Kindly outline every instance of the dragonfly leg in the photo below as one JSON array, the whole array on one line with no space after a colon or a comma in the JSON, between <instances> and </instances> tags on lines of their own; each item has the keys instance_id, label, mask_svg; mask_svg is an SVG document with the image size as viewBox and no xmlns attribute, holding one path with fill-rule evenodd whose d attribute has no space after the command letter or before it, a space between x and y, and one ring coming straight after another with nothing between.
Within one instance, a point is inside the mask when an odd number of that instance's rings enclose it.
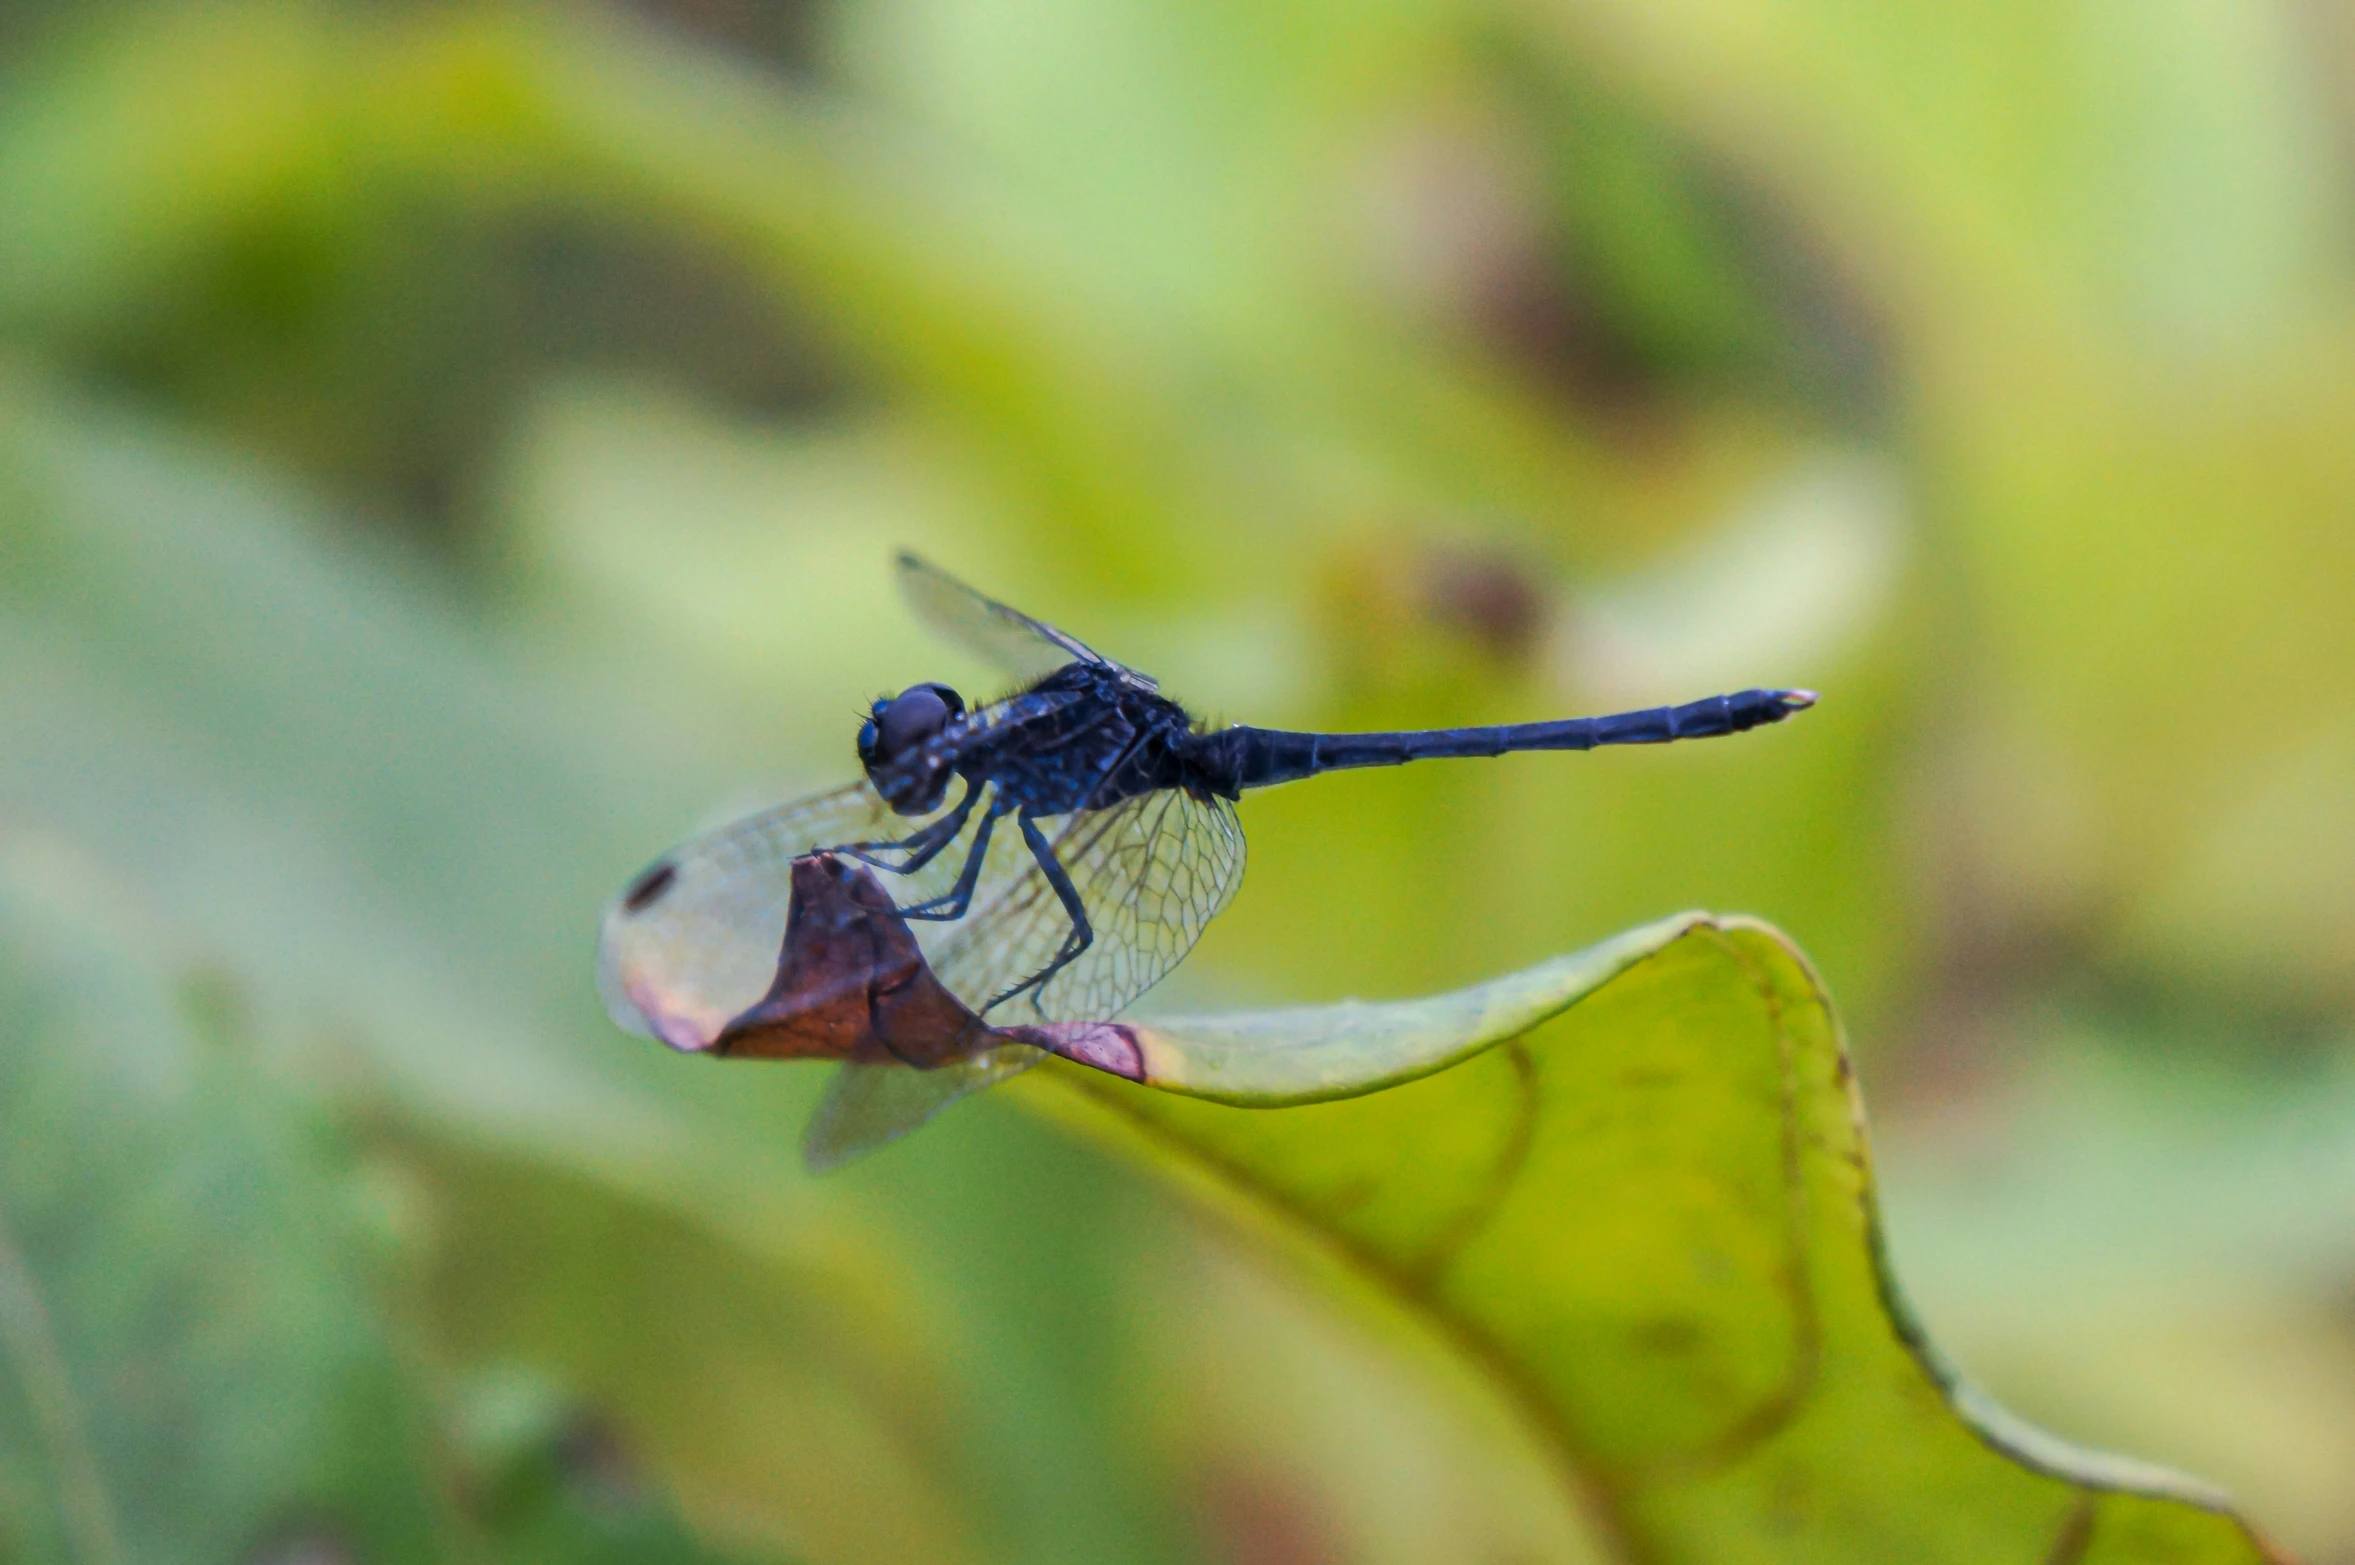
<instances>
[{"instance_id":1,"label":"dragonfly leg","mask_svg":"<svg viewBox=\"0 0 2355 1565\"><path fill-rule=\"evenodd\" d=\"M914 906L901 908L900 913L905 918L950 921L963 917L974 894L996 820L1011 807L1001 800L984 814L957 882L947 893Z\"/></svg>"},{"instance_id":2,"label":"dragonfly leg","mask_svg":"<svg viewBox=\"0 0 2355 1565\"><path fill-rule=\"evenodd\" d=\"M949 813L899 841L870 841L843 845L831 850L890 873L910 874L924 867L958 837L982 790L969 782L965 794ZM873 855L896 851L908 855L898 862L890 862Z\"/></svg>"},{"instance_id":3,"label":"dragonfly leg","mask_svg":"<svg viewBox=\"0 0 2355 1565\"><path fill-rule=\"evenodd\" d=\"M1028 991L1033 993L1033 1007L1037 1006L1036 994L1050 978L1087 950L1093 943L1094 933L1081 898L1030 811L1024 810L1019 817L1023 834L1034 859L1072 922L1072 930L1055 956L1045 967L993 999L981 1009L984 1013Z\"/></svg>"}]
</instances>

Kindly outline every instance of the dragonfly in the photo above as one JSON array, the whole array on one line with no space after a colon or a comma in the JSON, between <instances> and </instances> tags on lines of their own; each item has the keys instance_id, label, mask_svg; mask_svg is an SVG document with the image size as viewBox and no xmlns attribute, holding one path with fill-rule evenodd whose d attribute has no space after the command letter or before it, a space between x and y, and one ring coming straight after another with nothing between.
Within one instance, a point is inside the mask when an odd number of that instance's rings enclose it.
<instances>
[{"instance_id":1,"label":"dragonfly","mask_svg":"<svg viewBox=\"0 0 2355 1565\"><path fill-rule=\"evenodd\" d=\"M947 684L927 681L873 701L856 732L857 781L726 824L663 855L630 882L604 912L599 990L617 1023L685 1051L720 1051L781 1002L781 973L797 965L787 932L796 863L821 854L874 875L936 980L981 1022L971 1053L897 1050L885 1058L846 1057L804 1136L805 1161L825 1168L906 1133L961 1096L1020 1072L1044 1054L992 1028L1003 1022L1107 1022L1173 970L1237 891L1246 849L1235 806L1245 792L1345 769L1445 758L1656 743L1733 734L1781 721L1817 701L1806 689L1758 689L1614 715L1436 730L1332 734L1204 724L1144 674L904 553L896 559L899 586L918 618L1013 681L1013 694L973 705Z\"/></svg>"}]
</instances>

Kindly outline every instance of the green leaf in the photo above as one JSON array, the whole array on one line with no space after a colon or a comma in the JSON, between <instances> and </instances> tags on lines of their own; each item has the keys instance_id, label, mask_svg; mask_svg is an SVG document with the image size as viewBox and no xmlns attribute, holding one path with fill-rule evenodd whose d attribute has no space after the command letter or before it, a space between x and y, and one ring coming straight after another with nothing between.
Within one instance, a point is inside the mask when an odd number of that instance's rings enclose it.
<instances>
[{"instance_id":1,"label":"green leaf","mask_svg":"<svg viewBox=\"0 0 2355 1565\"><path fill-rule=\"evenodd\" d=\"M212 1561L307 1549L383 1562L451 1558L422 1415L375 1299L361 1179L313 1106L287 1092L255 1054L233 997L218 981L176 977L162 952L124 936L141 922L105 904L86 862L14 840L0 866L0 1331L0 1555L11 1559Z\"/></svg>"},{"instance_id":2,"label":"green leaf","mask_svg":"<svg viewBox=\"0 0 2355 1565\"><path fill-rule=\"evenodd\" d=\"M1626 1557L1654 1561L2266 1560L2276 1557L2215 1490L2149 1466L2076 1450L2008 1416L1956 1375L1923 1337L1887 1268L1861 1111L1838 1023L1817 978L1782 936L1759 924L1689 914L1513 977L1431 1000L1139 1024L1139 1043L1158 1092L1058 1061L1014 1089L1343 1262L1489 1380L1559 1462L1564 1481ZM1303 1104L1272 1114L1233 1105Z\"/></svg>"}]
</instances>

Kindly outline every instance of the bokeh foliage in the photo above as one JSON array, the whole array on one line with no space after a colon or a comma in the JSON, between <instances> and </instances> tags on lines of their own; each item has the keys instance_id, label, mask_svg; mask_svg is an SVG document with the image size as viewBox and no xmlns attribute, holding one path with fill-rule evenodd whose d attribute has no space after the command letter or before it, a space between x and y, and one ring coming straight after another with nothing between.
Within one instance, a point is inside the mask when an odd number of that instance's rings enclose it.
<instances>
[{"instance_id":1,"label":"bokeh foliage","mask_svg":"<svg viewBox=\"0 0 2355 1565\"><path fill-rule=\"evenodd\" d=\"M1247 889L1172 987L1181 1001L1264 1002L1436 990L1520 967L1683 905L1766 913L1820 960L1896 1126L1894 1241L1934 1320L2009 1398L2057 1428L2222 1476L2317 1560L2355 1550L2355 1347L2347 1339L2350 914L2346 161L2351 24L2338 6L1572 0L1265 7L892 0L834 6L136 5L0 8L0 785L21 1027L62 1108L0 1108L0 1159L39 1182L88 1160L218 1159L248 1204L190 1203L287 1265L305 1385L350 1384L475 1454L385 1441L320 1484L457 1489L386 1513L384 1538L494 1539L538 1483L674 1495L711 1539L827 1560L1575 1557L1583 1526L1542 1462L1259 1269L1130 1172L985 1100L838 1182L802 1184L788 1147L814 1086L798 1072L705 1071L611 1034L586 983L592 910L636 865L736 791L838 776L852 707L882 687L961 670L910 634L881 566L905 542L1149 668L1208 711L1299 726L1481 721L1782 680L1834 693L1803 725L1724 747L1335 779L1252 802ZM134 1112L144 1048L203 1062ZM128 1093L114 1143L76 1136L91 1091ZM196 1290L167 1248L107 1286Z\"/></svg>"}]
</instances>

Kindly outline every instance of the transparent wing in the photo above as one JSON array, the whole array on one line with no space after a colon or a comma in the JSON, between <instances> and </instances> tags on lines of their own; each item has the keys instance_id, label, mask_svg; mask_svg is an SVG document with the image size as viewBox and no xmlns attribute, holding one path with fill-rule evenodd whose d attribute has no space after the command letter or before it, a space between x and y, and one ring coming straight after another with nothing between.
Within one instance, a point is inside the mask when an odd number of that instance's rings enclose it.
<instances>
[{"instance_id":1,"label":"transparent wing","mask_svg":"<svg viewBox=\"0 0 2355 1565\"><path fill-rule=\"evenodd\" d=\"M639 875L605 910L600 937L599 989L616 1023L688 1051L708 1047L727 1023L765 996L777 972L790 896L792 859L805 853L859 842L900 840L931 820L899 816L864 781L748 816L676 848ZM883 877L903 906L940 892L961 867L973 827L969 821L957 841L917 875Z\"/></svg>"},{"instance_id":2,"label":"transparent wing","mask_svg":"<svg viewBox=\"0 0 2355 1565\"><path fill-rule=\"evenodd\" d=\"M903 553L896 558L902 592L917 615L934 630L1028 685L1075 660L1117 668L1152 689L1152 681L1107 659L1070 635L976 592L913 554Z\"/></svg>"},{"instance_id":3,"label":"transparent wing","mask_svg":"<svg viewBox=\"0 0 2355 1565\"><path fill-rule=\"evenodd\" d=\"M823 1172L887 1143L924 1124L956 1100L1022 1072L1046 1056L1042 1050L1013 1043L949 1065L931 1069L845 1062L838 1070L804 1132L803 1162L812 1173Z\"/></svg>"},{"instance_id":4,"label":"transparent wing","mask_svg":"<svg viewBox=\"0 0 2355 1565\"><path fill-rule=\"evenodd\" d=\"M1182 960L1238 886L1245 858L1244 838L1230 803L1170 789L1144 794L1105 809L1079 812L1048 823L1046 834L1088 913L1096 937L1088 950L1044 984L988 1014L995 1023L1110 1020ZM1065 910L1009 818L989 851L999 876L987 903L982 900L930 957L943 983L977 1009L1051 963L1072 927Z\"/></svg>"}]
</instances>

